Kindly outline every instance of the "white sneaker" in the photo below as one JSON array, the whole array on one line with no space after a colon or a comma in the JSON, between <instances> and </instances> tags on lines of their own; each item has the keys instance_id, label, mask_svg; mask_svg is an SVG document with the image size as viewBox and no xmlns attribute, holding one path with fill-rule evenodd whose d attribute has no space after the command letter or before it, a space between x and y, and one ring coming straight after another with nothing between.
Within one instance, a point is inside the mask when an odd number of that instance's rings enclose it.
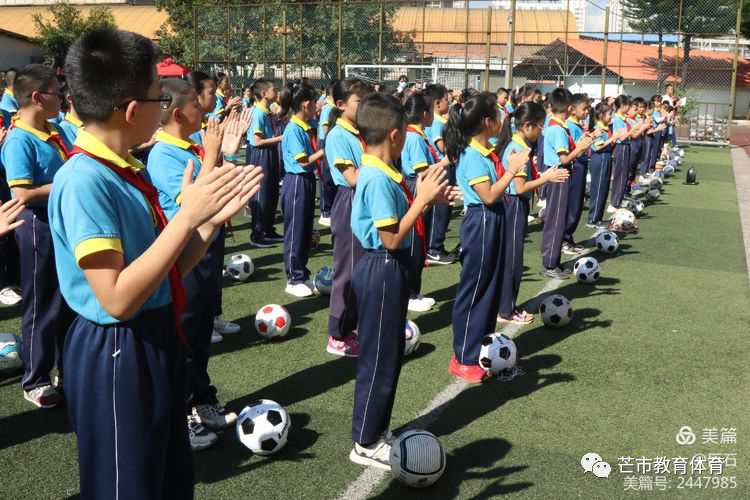
<instances>
[{"instance_id":1,"label":"white sneaker","mask_svg":"<svg viewBox=\"0 0 750 500\"><path fill-rule=\"evenodd\" d=\"M216 434L207 430L194 415L187 416L187 421L189 433L189 437L192 450L202 450L211 446L217 442L218 438Z\"/></svg>"},{"instance_id":2,"label":"white sneaker","mask_svg":"<svg viewBox=\"0 0 750 500\"><path fill-rule=\"evenodd\" d=\"M223 337L218 331L214 330L212 332L211 340L211 344L214 344L219 343L223 341Z\"/></svg>"},{"instance_id":3,"label":"white sneaker","mask_svg":"<svg viewBox=\"0 0 750 500\"><path fill-rule=\"evenodd\" d=\"M608 212L606 213L614 213L616 210L614 206L610 204L609 204L606 211Z\"/></svg>"},{"instance_id":4,"label":"white sneaker","mask_svg":"<svg viewBox=\"0 0 750 500\"><path fill-rule=\"evenodd\" d=\"M537 202L537 207L540 208L545 208L546 206L546 200L540 198Z\"/></svg>"},{"instance_id":5,"label":"white sneaker","mask_svg":"<svg viewBox=\"0 0 750 500\"><path fill-rule=\"evenodd\" d=\"M21 302L22 298L20 294L20 289L16 287L4 287L0 292L0 302L4 305L15 305Z\"/></svg>"},{"instance_id":6,"label":"white sneaker","mask_svg":"<svg viewBox=\"0 0 750 500\"><path fill-rule=\"evenodd\" d=\"M384 435L375 444L365 447L355 443L353 448L349 456L352 462L362 465L375 467L386 470L390 470L390 464L389 459L391 448L391 444L387 441L387 437Z\"/></svg>"},{"instance_id":7,"label":"white sneaker","mask_svg":"<svg viewBox=\"0 0 750 500\"><path fill-rule=\"evenodd\" d=\"M527 217L527 222L528 224L532 223L537 219L534 216L530 215L528 216Z\"/></svg>"},{"instance_id":8,"label":"white sneaker","mask_svg":"<svg viewBox=\"0 0 750 500\"><path fill-rule=\"evenodd\" d=\"M286 285L285 292L300 298L305 297L309 297L313 295L312 291L307 285L303 283L299 283L295 285L290 283Z\"/></svg>"},{"instance_id":9,"label":"white sneaker","mask_svg":"<svg viewBox=\"0 0 750 500\"><path fill-rule=\"evenodd\" d=\"M63 403L64 399L61 394L50 385L45 385L33 389L29 391L24 391L24 398L28 401L40 408L46 409L55 407Z\"/></svg>"},{"instance_id":10,"label":"white sneaker","mask_svg":"<svg viewBox=\"0 0 750 500\"><path fill-rule=\"evenodd\" d=\"M417 297L417 299L418 299L425 302L431 307L435 305L437 303L436 302L433 298L422 296L424 295L419 294Z\"/></svg>"},{"instance_id":11,"label":"white sneaker","mask_svg":"<svg viewBox=\"0 0 750 500\"><path fill-rule=\"evenodd\" d=\"M318 220L318 224L324 227L330 227L331 225L331 221L330 217L323 217L322 214Z\"/></svg>"},{"instance_id":12,"label":"white sneaker","mask_svg":"<svg viewBox=\"0 0 750 500\"><path fill-rule=\"evenodd\" d=\"M218 405L198 405L192 408L192 414L200 423L211 429L223 429L232 425L237 422L237 415L232 412L228 412L222 407Z\"/></svg>"},{"instance_id":13,"label":"white sneaker","mask_svg":"<svg viewBox=\"0 0 750 500\"><path fill-rule=\"evenodd\" d=\"M414 312L424 312L428 311L432 308L426 301L417 298L413 299L409 299L408 310Z\"/></svg>"},{"instance_id":14,"label":"white sneaker","mask_svg":"<svg viewBox=\"0 0 750 500\"><path fill-rule=\"evenodd\" d=\"M235 323L221 319L218 315L214 320L213 325L214 330L221 334L227 334L238 333L241 329L239 325Z\"/></svg>"}]
</instances>

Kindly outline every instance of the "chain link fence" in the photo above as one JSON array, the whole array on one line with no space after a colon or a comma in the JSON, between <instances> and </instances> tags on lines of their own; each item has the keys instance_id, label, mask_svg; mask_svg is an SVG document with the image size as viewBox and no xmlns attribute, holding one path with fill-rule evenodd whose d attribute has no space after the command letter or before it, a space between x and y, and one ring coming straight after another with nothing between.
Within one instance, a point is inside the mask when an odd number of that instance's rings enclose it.
<instances>
[{"instance_id":1,"label":"chain link fence","mask_svg":"<svg viewBox=\"0 0 750 500\"><path fill-rule=\"evenodd\" d=\"M321 90L333 79L352 75L393 88L401 78L419 85L436 81L452 89L474 88L493 91L500 87L515 88L527 83L545 93L560 85L597 99L624 93L649 99L673 85L681 104L678 135L699 141L726 141L731 125L730 116L746 117L750 103L750 63L739 55L739 0L524 0L380 2L351 0L321 2L283 1L231 6L202 7L194 9L194 67L212 74L220 71L229 74L234 88L248 86L259 76L275 78L280 85L289 79L307 77Z\"/></svg>"}]
</instances>

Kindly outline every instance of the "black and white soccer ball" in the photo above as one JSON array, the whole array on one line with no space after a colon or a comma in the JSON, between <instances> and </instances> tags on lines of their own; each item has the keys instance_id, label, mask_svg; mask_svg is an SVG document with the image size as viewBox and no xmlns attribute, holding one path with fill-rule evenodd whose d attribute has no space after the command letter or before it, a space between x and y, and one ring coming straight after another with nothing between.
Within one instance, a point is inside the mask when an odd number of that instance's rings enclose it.
<instances>
[{"instance_id":1,"label":"black and white soccer ball","mask_svg":"<svg viewBox=\"0 0 750 500\"><path fill-rule=\"evenodd\" d=\"M594 283L600 278L600 265L594 257L583 257L578 259L574 265L573 270L574 274L579 282L586 283Z\"/></svg>"},{"instance_id":2,"label":"black and white soccer ball","mask_svg":"<svg viewBox=\"0 0 750 500\"><path fill-rule=\"evenodd\" d=\"M417 350L421 343L421 332L419 328L416 323L407 319L405 327L405 344L404 355L407 356L413 353Z\"/></svg>"},{"instance_id":3,"label":"black and white soccer ball","mask_svg":"<svg viewBox=\"0 0 750 500\"><path fill-rule=\"evenodd\" d=\"M573 310L571 302L566 298L559 294L553 294L544 299L540 307L540 311L542 319L546 326L554 328L563 327L569 323L573 315Z\"/></svg>"},{"instance_id":4,"label":"black and white soccer ball","mask_svg":"<svg viewBox=\"0 0 750 500\"><path fill-rule=\"evenodd\" d=\"M663 167L661 171L663 172L665 177L671 177L674 175L675 171L675 166L669 164L664 167Z\"/></svg>"},{"instance_id":5,"label":"black and white soccer ball","mask_svg":"<svg viewBox=\"0 0 750 500\"><path fill-rule=\"evenodd\" d=\"M497 375L504 370L512 368L515 366L517 359L517 349L515 344L511 338L501 333L493 333L487 335L483 338L479 356L479 364L481 368L493 375Z\"/></svg>"},{"instance_id":6,"label":"black and white soccer ball","mask_svg":"<svg viewBox=\"0 0 750 500\"><path fill-rule=\"evenodd\" d=\"M391 470L396 479L408 486L418 488L426 487L436 482L444 472L446 465L446 455L441 443L436 436L426 430L412 430L402 433L392 444L389 459Z\"/></svg>"},{"instance_id":7,"label":"black and white soccer ball","mask_svg":"<svg viewBox=\"0 0 750 500\"><path fill-rule=\"evenodd\" d=\"M652 188L648 190L646 194L646 198L650 201L655 201L659 199L661 193L659 189L653 188Z\"/></svg>"},{"instance_id":8,"label":"black and white soccer ball","mask_svg":"<svg viewBox=\"0 0 750 500\"><path fill-rule=\"evenodd\" d=\"M334 274L335 271L333 266L323 266L317 273L314 280L315 287L321 294L330 295L331 291L332 291Z\"/></svg>"},{"instance_id":9,"label":"black and white soccer ball","mask_svg":"<svg viewBox=\"0 0 750 500\"><path fill-rule=\"evenodd\" d=\"M244 254L237 254L230 257L226 265L226 272L233 278L238 281L244 281L248 279L254 271L254 265L250 257Z\"/></svg>"},{"instance_id":10,"label":"black and white soccer ball","mask_svg":"<svg viewBox=\"0 0 750 500\"><path fill-rule=\"evenodd\" d=\"M605 253L611 254L617 251L619 247L619 239L615 232L610 231L606 231L599 234L596 239L596 245L599 250Z\"/></svg>"},{"instance_id":11,"label":"black and white soccer ball","mask_svg":"<svg viewBox=\"0 0 750 500\"><path fill-rule=\"evenodd\" d=\"M662 182L665 176L665 175L662 167L662 169L654 171L652 178L658 178L662 180Z\"/></svg>"},{"instance_id":12,"label":"black and white soccer ball","mask_svg":"<svg viewBox=\"0 0 750 500\"><path fill-rule=\"evenodd\" d=\"M240 442L255 454L262 455L269 455L278 451L286 444L291 424L290 418L286 410L279 404L271 400L263 399L252 403L243 409L237 418L236 431Z\"/></svg>"},{"instance_id":13,"label":"black and white soccer ball","mask_svg":"<svg viewBox=\"0 0 750 500\"><path fill-rule=\"evenodd\" d=\"M321 237L320 233L317 229L313 229L311 239L310 245L310 249L313 250L317 248L319 246Z\"/></svg>"},{"instance_id":14,"label":"black and white soccer ball","mask_svg":"<svg viewBox=\"0 0 750 500\"><path fill-rule=\"evenodd\" d=\"M663 183L664 185L663 179L658 176L653 176L649 183L649 189L656 189L660 191L663 189Z\"/></svg>"},{"instance_id":15,"label":"black and white soccer ball","mask_svg":"<svg viewBox=\"0 0 750 500\"><path fill-rule=\"evenodd\" d=\"M637 198L633 197L628 202L626 208L630 211L636 216L638 216L642 214L645 208L645 206L643 202Z\"/></svg>"}]
</instances>

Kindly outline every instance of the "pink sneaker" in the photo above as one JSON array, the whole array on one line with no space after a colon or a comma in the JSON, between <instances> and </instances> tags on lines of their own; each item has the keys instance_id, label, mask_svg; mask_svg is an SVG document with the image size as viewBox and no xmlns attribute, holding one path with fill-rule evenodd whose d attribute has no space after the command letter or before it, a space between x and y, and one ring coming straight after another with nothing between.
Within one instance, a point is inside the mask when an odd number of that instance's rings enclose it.
<instances>
[{"instance_id":1,"label":"pink sneaker","mask_svg":"<svg viewBox=\"0 0 750 500\"><path fill-rule=\"evenodd\" d=\"M359 346L357 334L356 332L349 332L341 339L336 339L333 337L329 336L326 352L337 355L348 357L359 357Z\"/></svg>"}]
</instances>

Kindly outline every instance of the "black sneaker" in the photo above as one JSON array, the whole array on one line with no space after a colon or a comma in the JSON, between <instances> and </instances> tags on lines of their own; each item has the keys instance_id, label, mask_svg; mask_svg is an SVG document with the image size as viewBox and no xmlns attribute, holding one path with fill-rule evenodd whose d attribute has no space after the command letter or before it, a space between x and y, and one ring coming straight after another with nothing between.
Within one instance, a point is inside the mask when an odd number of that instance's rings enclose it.
<instances>
[{"instance_id":1,"label":"black sneaker","mask_svg":"<svg viewBox=\"0 0 750 500\"><path fill-rule=\"evenodd\" d=\"M279 243L284 241L284 237L278 233L277 233L275 229L272 229L272 230L265 234L265 238L270 241L274 243Z\"/></svg>"},{"instance_id":2,"label":"black sneaker","mask_svg":"<svg viewBox=\"0 0 750 500\"><path fill-rule=\"evenodd\" d=\"M455 257L444 252L435 252L433 253L427 253L427 262L431 264L444 265L448 265L457 262Z\"/></svg>"},{"instance_id":3,"label":"black sneaker","mask_svg":"<svg viewBox=\"0 0 750 500\"><path fill-rule=\"evenodd\" d=\"M456 262L459 258L460 253L461 249L461 245L460 243L456 245L456 246L452 251L448 252L448 256L449 256L455 260Z\"/></svg>"},{"instance_id":4,"label":"black sneaker","mask_svg":"<svg viewBox=\"0 0 750 500\"><path fill-rule=\"evenodd\" d=\"M251 235L250 240L250 245L257 248L269 248L274 246L274 242L267 239L264 235L255 233Z\"/></svg>"},{"instance_id":5,"label":"black sneaker","mask_svg":"<svg viewBox=\"0 0 750 500\"><path fill-rule=\"evenodd\" d=\"M551 269L543 268L538 273L543 277L547 277L549 278L562 280L569 279L571 272L566 272L559 267Z\"/></svg>"},{"instance_id":6,"label":"black sneaker","mask_svg":"<svg viewBox=\"0 0 750 500\"><path fill-rule=\"evenodd\" d=\"M594 225L596 229L606 229L609 227L608 223L606 223L602 221L598 221Z\"/></svg>"}]
</instances>

